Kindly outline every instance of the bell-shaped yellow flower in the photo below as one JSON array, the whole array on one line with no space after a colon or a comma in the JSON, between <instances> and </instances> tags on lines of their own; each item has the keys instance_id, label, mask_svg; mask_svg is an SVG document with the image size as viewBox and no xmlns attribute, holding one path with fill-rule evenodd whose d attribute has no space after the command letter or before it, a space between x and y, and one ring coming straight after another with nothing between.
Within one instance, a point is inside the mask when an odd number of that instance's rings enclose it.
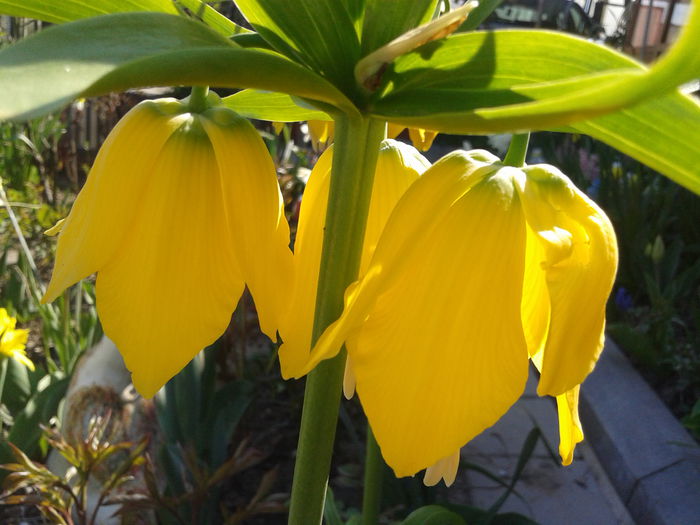
<instances>
[{"instance_id":1,"label":"bell-shaped yellow flower","mask_svg":"<svg viewBox=\"0 0 700 525\"><path fill-rule=\"evenodd\" d=\"M295 280L289 310L280 331L284 344L280 347L279 354L283 378L290 378L309 358L318 279L323 241L323 235L329 190L333 150L332 146L322 154L313 169L304 193L300 213L298 231L294 251ZM382 143L377 160L360 267L360 276L364 273L374 252L378 239L391 212L402 195L431 164L411 146L389 139ZM346 395L353 389L352 373L349 368L347 375Z\"/></svg>"},{"instance_id":2,"label":"bell-shaped yellow flower","mask_svg":"<svg viewBox=\"0 0 700 525\"><path fill-rule=\"evenodd\" d=\"M43 301L52 301L64 288L97 271L96 293L98 313L106 333L120 349L138 392L149 398L203 348L215 341L224 331L246 283L254 299L263 332L275 339L281 312L279 297L285 293L285 283L291 273L291 253L288 247L289 233L273 163L262 140L249 122L218 103L218 97L210 93L207 109L198 114L191 113L186 103L171 99L143 102L130 111L113 130L100 151L86 183L60 230L54 272Z\"/></svg>"},{"instance_id":3,"label":"bell-shaped yellow flower","mask_svg":"<svg viewBox=\"0 0 700 525\"><path fill-rule=\"evenodd\" d=\"M6 308L0 308L0 358L12 358L33 371L35 367L32 361L26 356L25 347L29 331L25 329L15 329L16 323L16 319L8 315Z\"/></svg>"},{"instance_id":4,"label":"bell-shaped yellow flower","mask_svg":"<svg viewBox=\"0 0 700 525\"><path fill-rule=\"evenodd\" d=\"M305 366L287 373L296 376L306 373L321 360L334 356L345 342L356 378L357 392L383 455L398 476L408 476L428 467L426 483L454 479L461 446L495 423L522 394L528 373L528 358L532 358L541 370L539 394L557 396L560 418L562 460L569 463L575 445L582 437L577 411L578 387L592 368L602 349L605 305L616 272L617 248L612 226L603 212L553 166L507 167L486 151L454 152L433 165L403 195L387 222L365 274L346 290L344 314L323 333Z\"/></svg>"}]
</instances>

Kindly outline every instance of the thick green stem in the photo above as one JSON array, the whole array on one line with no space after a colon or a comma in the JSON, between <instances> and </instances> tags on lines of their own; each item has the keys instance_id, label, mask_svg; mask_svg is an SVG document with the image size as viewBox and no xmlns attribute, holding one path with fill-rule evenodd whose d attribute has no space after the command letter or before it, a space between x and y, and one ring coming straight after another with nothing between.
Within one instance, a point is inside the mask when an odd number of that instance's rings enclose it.
<instances>
[{"instance_id":1,"label":"thick green stem","mask_svg":"<svg viewBox=\"0 0 700 525\"><path fill-rule=\"evenodd\" d=\"M512 136L510 146L504 159L503 164L515 167L522 167L525 163L530 134L528 132L523 134L516 134Z\"/></svg>"},{"instance_id":2,"label":"thick green stem","mask_svg":"<svg viewBox=\"0 0 700 525\"><path fill-rule=\"evenodd\" d=\"M336 121L334 155L314 321L313 338L314 343L326 327L340 316L343 306L343 297L346 287L357 277L379 146L385 132L385 123L366 118L352 119L341 115ZM321 523L335 435L345 362L344 350L335 358L322 362L308 375L307 380L292 490L289 519L289 525L312 525Z\"/></svg>"},{"instance_id":3,"label":"thick green stem","mask_svg":"<svg viewBox=\"0 0 700 525\"><path fill-rule=\"evenodd\" d=\"M376 525L378 521L380 509L384 464L379 447L368 423L367 432L363 495L362 525Z\"/></svg>"},{"instance_id":4,"label":"thick green stem","mask_svg":"<svg viewBox=\"0 0 700 525\"><path fill-rule=\"evenodd\" d=\"M204 111L207 107L206 100L207 102L207 96L209 92L209 86L192 86L191 93L189 99L189 106L190 110L194 113L200 113Z\"/></svg>"}]
</instances>

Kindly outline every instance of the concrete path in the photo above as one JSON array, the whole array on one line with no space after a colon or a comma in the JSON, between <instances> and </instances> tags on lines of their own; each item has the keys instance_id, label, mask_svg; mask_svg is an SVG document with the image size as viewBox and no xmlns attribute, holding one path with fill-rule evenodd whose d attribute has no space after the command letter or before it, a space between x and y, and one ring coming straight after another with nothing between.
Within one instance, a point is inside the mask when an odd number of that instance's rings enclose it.
<instances>
[{"instance_id":1,"label":"concrete path","mask_svg":"<svg viewBox=\"0 0 700 525\"><path fill-rule=\"evenodd\" d=\"M515 469L520 451L529 432L538 425L557 458L556 463L543 444L538 443L516 486L522 500L512 493L501 509L501 512L519 512L544 525L635 525L609 481L592 450L585 442L577 447L575 458L571 466L562 468L558 459L558 428L555 401L551 398L537 397L535 375L532 371L524 395L496 425L487 430L463 448L460 474L449 494L454 495L454 501L463 503L465 495L473 505L487 509L503 494L504 488L478 472L465 468L469 462L484 468L504 479L509 479Z\"/></svg>"}]
</instances>

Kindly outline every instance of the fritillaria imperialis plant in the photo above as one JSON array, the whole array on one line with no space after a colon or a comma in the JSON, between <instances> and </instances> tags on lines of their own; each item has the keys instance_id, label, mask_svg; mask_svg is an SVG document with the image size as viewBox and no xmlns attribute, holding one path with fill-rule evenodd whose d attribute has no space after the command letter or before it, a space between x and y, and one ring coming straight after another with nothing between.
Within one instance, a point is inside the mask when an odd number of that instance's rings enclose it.
<instances>
[{"instance_id":1,"label":"fritillaria imperialis plant","mask_svg":"<svg viewBox=\"0 0 700 525\"><path fill-rule=\"evenodd\" d=\"M0 52L0 118L19 120L41 115L73 100L132 87L194 85L189 99L143 102L126 117L107 140L69 217L59 226L57 262L45 300L51 300L69 284L97 271L97 303L106 333L116 341L141 393L150 396L224 329L245 283L251 290L265 334L283 341L279 356L284 377L308 375L289 521L305 525L321 521L343 376L348 396L356 389L385 460L400 477L426 469L427 483L455 479L460 446L498 419L523 391L529 359L541 370L539 393L557 397L563 462L568 463L582 435L577 410L579 387L601 353L605 306L617 265L615 236L604 213L552 166L523 164L529 130L554 130L587 134L618 148L694 191L700 193L700 106L675 88L700 75L700 10L694 5L684 31L668 53L648 68L610 49L573 36L543 31L474 31L498 1L473 2L439 17L439 0L235 0L253 30L241 28L198 0L61 1L0 0L0 13L38 18L58 24ZM244 117L277 121L321 120L324 134L335 142L312 172L293 255L272 164L260 139ZM504 161L484 151L454 152L431 166L413 149L385 141L387 126L405 128L425 147L437 132L472 134L518 132ZM376 523L376 498L367 498L363 521ZM223 99L207 92L207 86L243 89ZM378 466L370 460L367 479Z\"/></svg>"}]
</instances>

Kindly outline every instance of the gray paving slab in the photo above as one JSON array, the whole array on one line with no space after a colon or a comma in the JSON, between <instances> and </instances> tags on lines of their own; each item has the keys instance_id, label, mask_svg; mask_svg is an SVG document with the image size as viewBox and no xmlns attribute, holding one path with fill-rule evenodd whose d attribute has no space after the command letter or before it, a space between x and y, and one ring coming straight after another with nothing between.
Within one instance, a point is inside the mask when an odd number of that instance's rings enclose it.
<instances>
[{"instance_id":1,"label":"gray paving slab","mask_svg":"<svg viewBox=\"0 0 700 525\"><path fill-rule=\"evenodd\" d=\"M555 461L541 442L536 448L515 488L521 497L511 495L502 508L501 512L518 512L530 517L543 525L635 525L599 465L592 449L579 445L573 464L567 468L561 466L557 457ZM537 424L549 443L549 447L555 454L558 446L558 427L555 402L550 398L540 398L536 396L536 379L532 372L526 390L522 397L498 423L470 442L462 451L462 468L472 463L486 469L504 479L509 480L515 469L520 451L528 433ZM504 491L502 486L479 473L467 468L463 477L463 485L468 491L471 503L486 509L495 502Z\"/></svg>"},{"instance_id":2,"label":"gray paving slab","mask_svg":"<svg viewBox=\"0 0 700 525\"><path fill-rule=\"evenodd\" d=\"M581 397L581 417L587 437L606 471L610 480L636 521L641 525L700 525L700 448L652 390L639 375L612 341L608 340L605 350L595 370L583 385Z\"/></svg>"}]
</instances>

